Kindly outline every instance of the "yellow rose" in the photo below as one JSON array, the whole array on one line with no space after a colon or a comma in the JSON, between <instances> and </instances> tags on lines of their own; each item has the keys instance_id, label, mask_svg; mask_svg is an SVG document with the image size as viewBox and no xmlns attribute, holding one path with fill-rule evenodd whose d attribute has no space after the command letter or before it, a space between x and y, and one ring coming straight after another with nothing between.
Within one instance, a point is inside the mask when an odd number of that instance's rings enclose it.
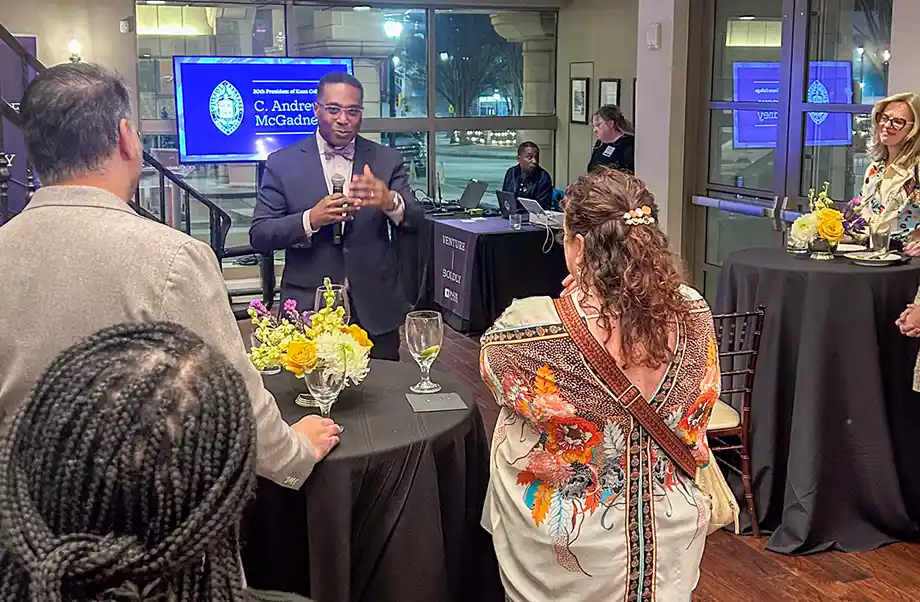
<instances>
[{"instance_id":1,"label":"yellow rose","mask_svg":"<svg viewBox=\"0 0 920 602\"><path fill-rule=\"evenodd\" d=\"M299 378L303 377L304 373L312 371L317 362L317 346L311 341L294 340L289 344L285 358L285 368Z\"/></svg>"},{"instance_id":2,"label":"yellow rose","mask_svg":"<svg viewBox=\"0 0 920 602\"><path fill-rule=\"evenodd\" d=\"M821 209L816 212L817 226L818 235L832 244L837 244L844 237L843 216L837 209Z\"/></svg>"},{"instance_id":3,"label":"yellow rose","mask_svg":"<svg viewBox=\"0 0 920 602\"><path fill-rule=\"evenodd\" d=\"M368 349L372 347L373 345L366 331L365 331L357 325L351 325L345 328L345 333L353 337L360 346Z\"/></svg>"}]
</instances>

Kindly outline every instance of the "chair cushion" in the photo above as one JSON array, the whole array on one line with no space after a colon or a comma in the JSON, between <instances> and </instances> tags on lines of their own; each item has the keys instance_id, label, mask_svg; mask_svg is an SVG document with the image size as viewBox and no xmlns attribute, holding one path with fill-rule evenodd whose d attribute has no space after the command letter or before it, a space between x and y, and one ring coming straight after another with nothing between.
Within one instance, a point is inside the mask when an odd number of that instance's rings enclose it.
<instances>
[{"instance_id":1,"label":"chair cushion","mask_svg":"<svg viewBox=\"0 0 920 602\"><path fill-rule=\"evenodd\" d=\"M738 427L741 422L741 416L736 410L721 400L718 400L713 408L708 426L707 431L714 431Z\"/></svg>"}]
</instances>

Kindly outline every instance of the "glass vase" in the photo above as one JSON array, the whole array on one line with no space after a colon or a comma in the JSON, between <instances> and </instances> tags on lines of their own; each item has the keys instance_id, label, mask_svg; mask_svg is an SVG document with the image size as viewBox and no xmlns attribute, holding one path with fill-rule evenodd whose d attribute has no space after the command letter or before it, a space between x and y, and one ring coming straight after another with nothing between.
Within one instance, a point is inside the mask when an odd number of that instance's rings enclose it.
<instances>
[{"instance_id":1,"label":"glass vase","mask_svg":"<svg viewBox=\"0 0 920 602\"><path fill-rule=\"evenodd\" d=\"M818 238L809 245L810 258L816 260L825 261L834 259L834 254L838 244L830 244L826 239Z\"/></svg>"}]
</instances>

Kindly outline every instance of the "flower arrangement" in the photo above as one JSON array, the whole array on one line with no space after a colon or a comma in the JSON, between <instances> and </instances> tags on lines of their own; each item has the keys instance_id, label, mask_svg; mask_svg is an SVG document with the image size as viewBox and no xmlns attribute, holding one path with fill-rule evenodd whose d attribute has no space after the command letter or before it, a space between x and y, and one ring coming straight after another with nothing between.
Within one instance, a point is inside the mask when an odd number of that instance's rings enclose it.
<instances>
[{"instance_id":1,"label":"flower arrangement","mask_svg":"<svg viewBox=\"0 0 920 602\"><path fill-rule=\"evenodd\" d=\"M868 225L861 213L861 208L863 203L862 199L858 197L854 197L847 204L843 212L844 218L843 224L846 235L855 240L863 239L866 235L866 230Z\"/></svg>"},{"instance_id":2,"label":"flower arrangement","mask_svg":"<svg viewBox=\"0 0 920 602\"><path fill-rule=\"evenodd\" d=\"M326 306L318 312L299 312L295 300L285 300L280 316L272 315L260 301L252 301L248 311L254 327L254 336L259 345L251 349L250 360L260 371L274 366L281 366L299 378L312 371L320 360L335 366L343 366L347 384L355 385L363 381L369 371L369 354L373 344L365 331L356 325L347 325L344 321L344 307L333 309L335 297L330 279L324 280Z\"/></svg>"},{"instance_id":3,"label":"flower arrangement","mask_svg":"<svg viewBox=\"0 0 920 602\"><path fill-rule=\"evenodd\" d=\"M832 200L829 195L829 182L825 182L822 190L818 192L813 188L809 190L809 212L796 219L790 231L790 240L793 245L800 248L811 248L817 250L820 256L812 255L813 258L828 258L829 253L842 239L845 233L843 213L836 209Z\"/></svg>"}]
</instances>

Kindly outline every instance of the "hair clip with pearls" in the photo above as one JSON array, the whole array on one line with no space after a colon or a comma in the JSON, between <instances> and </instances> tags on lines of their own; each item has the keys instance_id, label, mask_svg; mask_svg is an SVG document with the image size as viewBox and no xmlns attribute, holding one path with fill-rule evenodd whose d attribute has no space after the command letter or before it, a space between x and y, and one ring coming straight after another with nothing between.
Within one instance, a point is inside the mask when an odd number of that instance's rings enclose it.
<instances>
[{"instance_id":1,"label":"hair clip with pearls","mask_svg":"<svg viewBox=\"0 0 920 602\"><path fill-rule=\"evenodd\" d=\"M629 211L624 214L624 222L628 225L649 225L655 223L655 219L652 215L652 211L650 207L645 205L636 209Z\"/></svg>"}]
</instances>

